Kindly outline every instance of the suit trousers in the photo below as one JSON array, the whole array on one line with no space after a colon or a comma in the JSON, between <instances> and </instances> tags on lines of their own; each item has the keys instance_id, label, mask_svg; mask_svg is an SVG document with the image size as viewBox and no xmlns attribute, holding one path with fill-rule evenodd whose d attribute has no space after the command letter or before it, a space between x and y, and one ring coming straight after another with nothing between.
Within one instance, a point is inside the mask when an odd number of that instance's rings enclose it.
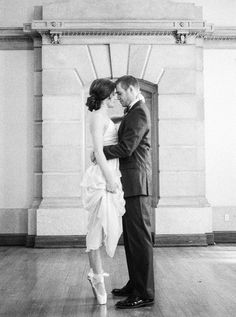
<instances>
[{"instance_id":1,"label":"suit trousers","mask_svg":"<svg viewBox=\"0 0 236 317\"><path fill-rule=\"evenodd\" d=\"M153 249L151 232L150 211L150 196L134 196L132 197L125 198L126 204L126 212L123 216L123 234L129 277L129 281L127 285L133 292L134 295L139 296L144 299L154 299L154 283L153 260Z\"/></svg>"}]
</instances>

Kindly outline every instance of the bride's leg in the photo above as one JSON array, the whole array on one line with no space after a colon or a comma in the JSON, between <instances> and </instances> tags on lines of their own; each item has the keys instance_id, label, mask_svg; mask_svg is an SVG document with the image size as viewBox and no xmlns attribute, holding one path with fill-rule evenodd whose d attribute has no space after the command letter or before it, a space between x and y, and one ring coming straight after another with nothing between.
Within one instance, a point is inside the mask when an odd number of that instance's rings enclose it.
<instances>
[{"instance_id":1,"label":"bride's leg","mask_svg":"<svg viewBox=\"0 0 236 317\"><path fill-rule=\"evenodd\" d=\"M103 273L102 262L101 257L100 248L96 250L90 250L88 253L89 260L90 266L92 269L94 274L99 274Z\"/></svg>"}]
</instances>

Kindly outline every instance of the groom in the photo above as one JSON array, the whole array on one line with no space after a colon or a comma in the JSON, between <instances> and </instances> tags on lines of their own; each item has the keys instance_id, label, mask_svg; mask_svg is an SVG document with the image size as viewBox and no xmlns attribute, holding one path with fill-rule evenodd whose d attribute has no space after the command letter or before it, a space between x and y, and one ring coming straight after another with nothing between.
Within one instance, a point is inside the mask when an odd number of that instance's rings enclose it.
<instances>
[{"instance_id":1,"label":"groom","mask_svg":"<svg viewBox=\"0 0 236 317\"><path fill-rule=\"evenodd\" d=\"M120 164L120 170L122 175L121 180L123 187L126 204L126 212L123 217L123 235L129 276L129 280L123 288L111 290L114 296L128 296L125 300L120 301L116 303L116 308L122 309L149 306L154 303L154 284L153 261L153 251L151 233L150 215L149 212L150 207L149 200L151 192L150 184L151 172L150 137L151 137L150 116L149 111L140 94L140 88L137 79L132 76L123 76L116 81L116 90L118 98L123 107L129 107L121 123L118 132L118 144L104 147L104 153L107 159L119 158Z\"/></svg>"}]
</instances>

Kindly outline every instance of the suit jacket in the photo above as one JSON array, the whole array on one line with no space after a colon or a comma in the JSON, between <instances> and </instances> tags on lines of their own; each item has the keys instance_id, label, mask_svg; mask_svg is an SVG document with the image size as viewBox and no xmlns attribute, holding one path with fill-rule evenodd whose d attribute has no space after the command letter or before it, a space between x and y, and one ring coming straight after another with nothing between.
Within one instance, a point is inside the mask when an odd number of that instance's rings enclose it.
<instances>
[{"instance_id":1,"label":"suit jacket","mask_svg":"<svg viewBox=\"0 0 236 317\"><path fill-rule=\"evenodd\" d=\"M107 159L119 158L121 175L122 175L121 180L124 192L124 197L128 197L140 195L151 195L151 156L150 152L151 130L151 125L150 114L148 109L144 102L140 101L134 104L128 113L126 114L121 123L118 132L118 144L106 146L104 148L104 153Z\"/></svg>"}]
</instances>

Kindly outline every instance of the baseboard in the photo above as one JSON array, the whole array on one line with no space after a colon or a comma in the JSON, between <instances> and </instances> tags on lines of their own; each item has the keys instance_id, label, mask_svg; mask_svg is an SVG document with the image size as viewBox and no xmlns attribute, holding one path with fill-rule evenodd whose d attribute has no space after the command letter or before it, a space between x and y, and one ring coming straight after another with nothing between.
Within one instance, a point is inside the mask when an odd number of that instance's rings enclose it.
<instances>
[{"instance_id":1,"label":"baseboard","mask_svg":"<svg viewBox=\"0 0 236 317\"><path fill-rule=\"evenodd\" d=\"M214 245L214 233L207 233L205 234L194 234L190 235L182 234L178 234L174 235L170 234L162 235L152 235L153 239L153 247L170 246L201 246ZM35 242L34 246L37 248L59 248L82 247L86 247L86 236L35 236ZM123 246L123 235L121 235L118 244Z\"/></svg>"},{"instance_id":2,"label":"baseboard","mask_svg":"<svg viewBox=\"0 0 236 317\"><path fill-rule=\"evenodd\" d=\"M236 231L214 231L214 239L215 243L236 243Z\"/></svg>"},{"instance_id":3,"label":"baseboard","mask_svg":"<svg viewBox=\"0 0 236 317\"><path fill-rule=\"evenodd\" d=\"M38 236L23 234L0 234L0 246L21 246L41 248L84 248L86 245L86 236L62 236ZM167 234L153 235L153 243L154 247L182 246L202 246L213 245L216 243L236 243L236 231L215 231L211 233L201 234ZM123 246L123 235L121 237L118 244Z\"/></svg>"},{"instance_id":4,"label":"baseboard","mask_svg":"<svg viewBox=\"0 0 236 317\"><path fill-rule=\"evenodd\" d=\"M29 247L34 247L35 245L35 235L27 235L26 238L26 245L24 246Z\"/></svg>"},{"instance_id":5,"label":"baseboard","mask_svg":"<svg viewBox=\"0 0 236 317\"><path fill-rule=\"evenodd\" d=\"M0 234L0 246L25 246L26 242L26 234Z\"/></svg>"},{"instance_id":6,"label":"baseboard","mask_svg":"<svg viewBox=\"0 0 236 317\"><path fill-rule=\"evenodd\" d=\"M205 234L158 234L160 235L155 235L154 240L154 247L163 247L192 246L207 246L208 244L207 239L207 235Z\"/></svg>"},{"instance_id":7,"label":"baseboard","mask_svg":"<svg viewBox=\"0 0 236 317\"><path fill-rule=\"evenodd\" d=\"M206 233L206 238L208 246L209 245L214 245L215 244L214 237L214 233L212 232L208 232L210 233Z\"/></svg>"},{"instance_id":8,"label":"baseboard","mask_svg":"<svg viewBox=\"0 0 236 317\"><path fill-rule=\"evenodd\" d=\"M78 236L73 235L69 236L62 236L64 235L58 236L48 236L44 235L46 236L35 236L35 242L34 247L37 248L82 248L86 246L86 238L84 235Z\"/></svg>"}]
</instances>

